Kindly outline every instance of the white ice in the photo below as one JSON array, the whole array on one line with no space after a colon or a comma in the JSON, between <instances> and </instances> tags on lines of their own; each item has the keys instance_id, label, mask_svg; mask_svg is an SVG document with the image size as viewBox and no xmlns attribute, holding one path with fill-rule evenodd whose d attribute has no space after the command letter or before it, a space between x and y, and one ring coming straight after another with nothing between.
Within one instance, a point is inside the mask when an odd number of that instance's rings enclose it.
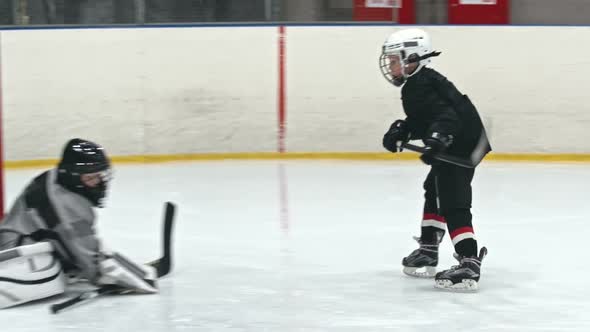
<instances>
[{"instance_id":1,"label":"white ice","mask_svg":"<svg viewBox=\"0 0 590 332\"><path fill-rule=\"evenodd\" d=\"M98 230L107 245L142 263L160 255L160 233L163 202L169 200L179 204L174 242L175 263L173 273L159 282L161 294L100 298L53 316L47 307L63 297L0 311L1 331L167 331L559 331L590 331L590 266L585 262L590 236L589 188L590 170L589 164L516 164L486 163L477 170L474 182L474 225L479 244L487 246L490 253L483 263L479 292L475 294L448 293L434 288L432 280L413 279L402 274L400 262L416 245L411 236L418 234L422 205L422 183L428 168L413 162L289 161L224 161L117 166L108 206L99 213ZM7 172L7 199L10 203L38 169ZM447 268L455 263L449 238L442 243L440 268Z\"/></svg>"}]
</instances>

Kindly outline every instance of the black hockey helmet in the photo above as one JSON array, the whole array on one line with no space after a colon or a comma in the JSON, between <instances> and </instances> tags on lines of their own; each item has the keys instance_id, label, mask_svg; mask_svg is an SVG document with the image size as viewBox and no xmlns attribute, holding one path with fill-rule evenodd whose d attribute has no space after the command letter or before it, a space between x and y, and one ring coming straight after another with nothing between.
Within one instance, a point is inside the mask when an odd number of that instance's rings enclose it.
<instances>
[{"instance_id":1,"label":"black hockey helmet","mask_svg":"<svg viewBox=\"0 0 590 332\"><path fill-rule=\"evenodd\" d=\"M69 190L77 193L85 197L92 202L95 206L102 207L102 201L106 195L108 181L110 180L110 162L102 146L87 140L76 138L70 140L64 147L62 158L58 166L58 173L57 182ZM91 187L84 184L81 178L82 174L90 174L93 173L98 173L100 180L98 184Z\"/></svg>"}]
</instances>

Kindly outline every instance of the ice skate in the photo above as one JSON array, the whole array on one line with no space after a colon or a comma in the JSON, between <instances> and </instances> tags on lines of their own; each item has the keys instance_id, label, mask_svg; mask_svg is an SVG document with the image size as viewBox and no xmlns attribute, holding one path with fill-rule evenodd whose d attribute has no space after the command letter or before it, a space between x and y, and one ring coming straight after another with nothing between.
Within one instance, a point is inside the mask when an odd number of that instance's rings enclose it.
<instances>
[{"instance_id":1,"label":"ice skate","mask_svg":"<svg viewBox=\"0 0 590 332\"><path fill-rule=\"evenodd\" d=\"M444 234L443 232L436 232L435 241L430 243L424 242L418 237L413 238L419 243L420 247L412 252L409 256L403 258L402 263L403 267L403 273L410 276L420 278L433 278L436 274L436 267L438 263L438 248Z\"/></svg>"},{"instance_id":2,"label":"ice skate","mask_svg":"<svg viewBox=\"0 0 590 332\"><path fill-rule=\"evenodd\" d=\"M455 258L459 261L459 265L454 266L447 270L437 273L435 277L435 287L441 289L459 292L474 292L478 290L478 284L480 277L481 262L487 254L487 249L482 246L478 257L461 257L455 254Z\"/></svg>"}]
</instances>

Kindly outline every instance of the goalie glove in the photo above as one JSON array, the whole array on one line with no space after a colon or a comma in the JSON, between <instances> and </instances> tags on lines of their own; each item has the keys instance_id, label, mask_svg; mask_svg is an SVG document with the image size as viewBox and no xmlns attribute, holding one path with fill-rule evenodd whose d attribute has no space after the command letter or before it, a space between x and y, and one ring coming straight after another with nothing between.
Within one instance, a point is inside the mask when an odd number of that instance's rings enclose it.
<instances>
[{"instance_id":1,"label":"goalie glove","mask_svg":"<svg viewBox=\"0 0 590 332\"><path fill-rule=\"evenodd\" d=\"M134 263L125 257L117 253L108 253L99 265L100 275L96 283L100 285L116 285L121 287L127 293L135 293L150 294L158 292L156 282L157 274L155 268L145 265L139 265Z\"/></svg>"}]
</instances>

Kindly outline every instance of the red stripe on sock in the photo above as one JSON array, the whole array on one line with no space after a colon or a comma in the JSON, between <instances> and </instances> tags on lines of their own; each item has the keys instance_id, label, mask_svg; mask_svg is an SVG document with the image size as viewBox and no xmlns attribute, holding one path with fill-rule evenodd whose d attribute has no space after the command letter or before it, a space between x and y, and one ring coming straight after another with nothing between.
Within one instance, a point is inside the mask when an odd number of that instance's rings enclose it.
<instances>
[{"instance_id":1,"label":"red stripe on sock","mask_svg":"<svg viewBox=\"0 0 590 332\"><path fill-rule=\"evenodd\" d=\"M439 215L430 213L424 213L423 218L423 220L435 220L444 223L446 223L445 218Z\"/></svg>"},{"instance_id":2,"label":"red stripe on sock","mask_svg":"<svg viewBox=\"0 0 590 332\"><path fill-rule=\"evenodd\" d=\"M454 238L459 235L465 233L474 233L474 231L472 227L462 227L450 232L451 239L452 238Z\"/></svg>"}]
</instances>

